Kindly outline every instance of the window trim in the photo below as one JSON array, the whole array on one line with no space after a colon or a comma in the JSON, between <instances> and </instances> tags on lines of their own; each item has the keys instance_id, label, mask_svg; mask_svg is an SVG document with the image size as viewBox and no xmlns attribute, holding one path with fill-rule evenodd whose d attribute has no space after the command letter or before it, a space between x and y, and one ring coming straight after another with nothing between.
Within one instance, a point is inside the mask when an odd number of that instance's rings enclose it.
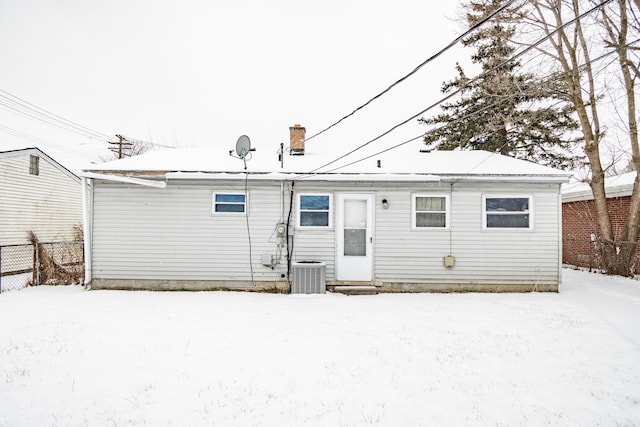
<instances>
[{"instance_id":1,"label":"window trim","mask_svg":"<svg viewBox=\"0 0 640 427\"><path fill-rule=\"evenodd\" d=\"M450 228L451 214L451 208L450 195L441 193L411 193L411 226L412 230L447 230ZM417 216L416 201L418 197L443 198L445 199L445 227L422 227L417 225ZM440 214L440 211L435 212Z\"/></svg>"},{"instance_id":2,"label":"window trim","mask_svg":"<svg viewBox=\"0 0 640 427\"><path fill-rule=\"evenodd\" d=\"M496 230L499 231L520 231L525 230L530 231L534 229L534 198L532 194L484 194L482 197L482 226L483 230L492 231ZM488 213L486 207L486 200L493 198L504 198L508 199L513 198L527 198L529 207L527 214L529 215L529 222L528 227L487 227L487 217ZM526 213L524 212L515 212L511 213L498 213L498 215L516 215ZM493 212L491 213L495 215L497 213Z\"/></svg>"},{"instance_id":3,"label":"window trim","mask_svg":"<svg viewBox=\"0 0 640 427\"><path fill-rule=\"evenodd\" d=\"M248 207L248 194L243 191L212 191L211 208L211 215L246 215ZM216 195L239 195L244 196L244 203L236 203L222 202L218 204L231 205L238 205L242 204L244 206L243 211L239 212L234 212L216 211Z\"/></svg>"},{"instance_id":4,"label":"window trim","mask_svg":"<svg viewBox=\"0 0 640 427\"><path fill-rule=\"evenodd\" d=\"M329 193L297 193L297 206L296 225L298 229L312 230L314 229L321 230L333 229L333 217L334 213L333 198L333 194ZM301 225L301 215L303 211L301 208L301 198L304 196L328 196L329 198L328 221L328 225L324 226ZM325 211L318 210L317 212L323 212ZM305 211L309 213L309 210Z\"/></svg>"}]
</instances>

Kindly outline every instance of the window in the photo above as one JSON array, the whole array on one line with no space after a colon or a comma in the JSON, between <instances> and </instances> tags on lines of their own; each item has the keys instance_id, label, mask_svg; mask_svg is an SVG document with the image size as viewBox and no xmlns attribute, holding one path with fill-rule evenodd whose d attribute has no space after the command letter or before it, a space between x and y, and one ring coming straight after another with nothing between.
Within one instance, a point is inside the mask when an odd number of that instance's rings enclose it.
<instances>
[{"instance_id":1,"label":"window","mask_svg":"<svg viewBox=\"0 0 640 427\"><path fill-rule=\"evenodd\" d=\"M245 213L246 195L241 193L214 193L213 212L216 213Z\"/></svg>"},{"instance_id":2,"label":"window","mask_svg":"<svg viewBox=\"0 0 640 427\"><path fill-rule=\"evenodd\" d=\"M527 196L521 197L503 197L485 196L484 201L484 216L485 228L523 228L527 229L531 228L531 197Z\"/></svg>"},{"instance_id":3,"label":"window","mask_svg":"<svg viewBox=\"0 0 640 427\"><path fill-rule=\"evenodd\" d=\"M448 210L448 196L440 195L414 195L412 201L413 209L412 220L414 228L449 228Z\"/></svg>"},{"instance_id":4,"label":"window","mask_svg":"<svg viewBox=\"0 0 640 427\"><path fill-rule=\"evenodd\" d=\"M39 175L39 156L33 155L30 156L29 174L34 175Z\"/></svg>"},{"instance_id":5,"label":"window","mask_svg":"<svg viewBox=\"0 0 640 427\"><path fill-rule=\"evenodd\" d=\"M331 195L321 194L316 195L306 194L299 194L299 212L298 225L301 227L324 227L326 228L331 226Z\"/></svg>"}]
</instances>

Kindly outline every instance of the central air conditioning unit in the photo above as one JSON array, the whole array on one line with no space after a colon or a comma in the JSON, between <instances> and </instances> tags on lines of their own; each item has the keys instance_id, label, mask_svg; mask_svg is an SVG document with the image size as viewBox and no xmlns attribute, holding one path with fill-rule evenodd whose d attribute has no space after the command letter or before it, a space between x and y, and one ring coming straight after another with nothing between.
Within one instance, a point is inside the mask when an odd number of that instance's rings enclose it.
<instances>
[{"instance_id":1,"label":"central air conditioning unit","mask_svg":"<svg viewBox=\"0 0 640 427\"><path fill-rule=\"evenodd\" d=\"M301 261L292 263L292 273L291 294L322 294L326 292L326 267L325 263L317 261Z\"/></svg>"}]
</instances>

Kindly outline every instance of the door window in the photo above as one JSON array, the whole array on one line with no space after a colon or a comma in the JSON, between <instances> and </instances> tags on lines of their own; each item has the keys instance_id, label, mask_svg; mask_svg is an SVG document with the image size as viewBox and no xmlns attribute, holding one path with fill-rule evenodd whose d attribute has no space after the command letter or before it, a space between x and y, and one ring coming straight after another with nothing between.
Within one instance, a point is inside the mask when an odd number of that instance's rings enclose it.
<instances>
[{"instance_id":1,"label":"door window","mask_svg":"<svg viewBox=\"0 0 640 427\"><path fill-rule=\"evenodd\" d=\"M367 200L344 200L344 256L366 256L367 207Z\"/></svg>"}]
</instances>

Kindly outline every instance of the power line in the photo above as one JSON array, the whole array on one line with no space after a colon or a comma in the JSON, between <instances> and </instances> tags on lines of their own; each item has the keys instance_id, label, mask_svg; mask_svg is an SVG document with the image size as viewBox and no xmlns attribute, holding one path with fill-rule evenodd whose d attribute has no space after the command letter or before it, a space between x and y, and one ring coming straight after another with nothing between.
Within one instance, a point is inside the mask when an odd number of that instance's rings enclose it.
<instances>
[{"instance_id":1,"label":"power line","mask_svg":"<svg viewBox=\"0 0 640 427\"><path fill-rule=\"evenodd\" d=\"M77 150L74 150L67 146L62 145L49 140L38 137L6 126L0 124L0 132L10 135L15 136L22 139L36 144L41 145L51 146L58 150L67 152L67 153L86 158L90 160L95 160L95 155L91 155L87 153L78 152Z\"/></svg>"},{"instance_id":2,"label":"power line","mask_svg":"<svg viewBox=\"0 0 640 427\"><path fill-rule=\"evenodd\" d=\"M471 33L498 14L511 5L516 0L509 0L504 5L497 9L492 13L476 23L462 34L454 39L450 43L414 68L413 70L389 86L384 90L371 98L363 104L354 109L352 112L344 116L337 121L306 139L307 142L312 139L322 134L358 112L373 102L387 93L396 86L403 82L416 73L425 65L431 62L450 49Z\"/></svg>"},{"instance_id":3,"label":"power line","mask_svg":"<svg viewBox=\"0 0 640 427\"><path fill-rule=\"evenodd\" d=\"M455 96L472 84L485 77L490 73L517 59L531 50L537 47L560 30L576 22L614 0L606 0L571 20L557 27L551 32L527 47L520 52L507 59L490 69L485 71L474 78L469 80L466 85L454 91L417 113L397 124L393 126L388 130L335 159L320 166L314 169L305 175L312 174L356 152L387 135L402 126L415 119L423 114Z\"/></svg>"},{"instance_id":4,"label":"power line","mask_svg":"<svg viewBox=\"0 0 640 427\"><path fill-rule=\"evenodd\" d=\"M46 120L40 117L34 115L27 112L18 110L4 103L0 102L0 108L39 122L80 136L87 138L95 138L92 136L90 136L85 133L79 132L75 130L65 127L60 124Z\"/></svg>"},{"instance_id":5,"label":"power line","mask_svg":"<svg viewBox=\"0 0 640 427\"><path fill-rule=\"evenodd\" d=\"M330 173L335 171L369 159L384 153L398 148L416 140L424 137L424 133L417 136L388 148L382 150L375 153L359 159L351 162L347 164L337 167L326 172L326 173Z\"/></svg>"},{"instance_id":6,"label":"power line","mask_svg":"<svg viewBox=\"0 0 640 427\"><path fill-rule=\"evenodd\" d=\"M327 173L335 172L335 171L369 159L380 155L386 152L391 151L407 144L416 140L424 137L424 133L421 134L408 140L402 142L372 154L353 161L349 163L336 167L324 172ZM467 119L499 104L499 102L495 102L487 105L480 109L470 113L460 119L462 120ZM314 175L308 174L304 176L296 179L303 179ZM440 129L445 127L445 125L440 126L435 129Z\"/></svg>"},{"instance_id":7,"label":"power line","mask_svg":"<svg viewBox=\"0 0 640 427\"><path fill-rule=\"evenodd\" d=\"M93 142L110 142L111 137L107 135L84 126L40 107L4 90L0 89L0 108L44 124L90 139ZM143 140L135 139L127 139L128 142L144 144L152 147L175 148L175 147Z\"/></svg>"},{"instance_id":8,"label":"power line","mask_svg":"<svg viewBox=\"0 0 640 427\"><path fill-rule=\"evenodd\" d=\"M424 137L424 133L417 136L372 154L361 158L327 171L324 173L330 173L335 171L369 159L398 148L416 140L420 139ZM499 102L494 102L461 118L461 120L467 119L487 109L499 104ZM489 159L487 158L469 170L471 171L479 166L487 160ZM313 176L313 175L308 174L300 178L297 178L298 180ZM508 144L506 143L499 147L498 151ZM494 131L487 135L495 134L498 131ZM440 129L446 126L443 125L435 129ZM492 154L497 154L497 152Z\"/></svg>"},{"instance_id":9,"label":"power line","mask_svg":"<svg viewBox=\"0 0 640 427\"><path fill-rule=\"evenodd\" d=\"M11 103L0 102L5 108L23 115L53 126L84 136L94 139L109 139L108 135L93 130L49 111L12 94L4 90L0 89L0 97ZM31 111L31 113L26 112Z\"/></svg>"},{"instance_id":10,"label":"power line","mask_svg":"<svg viewBox=\"0 0 640 427\"><path fill-rule=\"evenodd\" d=\"M126 139L130 142L134 143L145 144L153 147L172 148L172 149L176 148L175 146L171 145L162 144L154 142L141 139L127 138Z\"/></svg>"},{"instance_id":11,"label":"power line","mask_svg":"<svg viewBox=\"0 0 640 427\"><path fill-rule=\"evenodd\" d=\"M325 172L327 173L335 172L335 171L372 158L384 153L398 148L423 137L423 132L417 136L388 148L384 149L372 154L353 161L349 163L339 166ZM640 38L611 50L577 67L581 69L585 67L589 64L593 64L608 57L622 48L627 48L640 42ZM472 112L460 118L460 120L466 120L482 112L499 104L499 102L493 102L478 110ZM542 79L550 82L564 73L552 73ZM472 171L488 160L488 158L484 160L469 170ZM447 125L443 125L434 129L437 130L445 127ZM303 179L307 176L304 176L297 179ZM501 148L502 148L507 144L505 143Z\"/></svg>"}]
</instances>

